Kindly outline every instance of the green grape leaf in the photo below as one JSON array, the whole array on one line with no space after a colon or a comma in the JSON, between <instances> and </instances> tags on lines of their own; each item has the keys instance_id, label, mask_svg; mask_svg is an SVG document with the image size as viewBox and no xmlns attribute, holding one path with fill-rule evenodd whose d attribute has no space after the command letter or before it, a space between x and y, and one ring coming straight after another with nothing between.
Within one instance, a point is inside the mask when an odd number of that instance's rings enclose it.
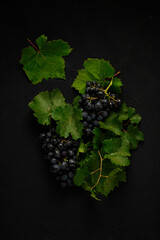
<instances>
[{"instance_id":1,"label":"green grape leaf","mask_svg":"<svg viewBox=\"0 0 160 240\"><path fill-rule=\"evenodd\" d=\"M96 150L100 149L102 141L103 136L102 129L96 127L95 129L94 127L93 134L94 132L93 143L93 149L98 149Z\"/></svg>"},{"instance_id":2,"label":"green grape leaf","mask_svg":"<svg viewBox=\"0 0 160 240\"><path fill-rule=\"evenodd\" d=\"M80 186L91 193L91 196L97 200L100 200L97 195L101 194L107 197L110 192L113 191L114 188L119 185L119 182L125 182L126 180L125 172L123 168L119 166L118 168L115 164L112 164L109 160L104 158L103 153L103 151L101 151L102 156L101 154L102 159L100 157L100 152L98 153L99 150L92 150L88 156L82 160L83 164L81 164L79 168L77 170L75 175L74 180L75 185ZM100 166L103 166L102 167L100 176ZM102 161L102 165L101 165L101 161Z\"/></svg>"},{"instance_id":3,"label":"green grape leaf","mask_svg":"<svg viewBox=\"0 0 160 240\"><path fill-rule=\"evenodd\" d=\"M96 187L96 191L101 193L102 194L106 197L107 197L109 193L115 189L115 187L118 187L119 186L119 182L126 182L126 175L125 170L124 170L120 168L116 168L114 169L109 173L107 177L101 177L99 184Z\"/></svg>"},{"instance_id":4,"label":"green grape leaf","mask_svg":"<svg viewBox=\"0 0 160 240\"><path fill-rule=\"evenodd\" d=\"M79 101L81 98L79 95L77 96L73 99L73 106L79 106Z\"/></svg>"},{"instance_id":5,"label":"green grape leaf","mask_svg":"<svg viewBox=\"0 0 160 240\"><path fill-rule=\"evenodd\" d=\"M113 138L104 140L103 145L103 150L107 153L104 157L110 159L113 164L120 166L126 166L130 165L130 160L127 158L131 156L130 151L130 143L128 139L127 134L124 133L121 137L117 138Z\"/></svg>"},{"instance_id":6,"label":"green grape leaf","mask_svg":"<svg viewBox=\"0 0 160 240\"><path fill-rule=\"evenodd\" d=\"M120 121L124 121L128 119L129 119L131 123L135 124L139 124L140 120L141 122L141 117L137 112L136 114L136 109L131 107L127 107L125 103L123 103L118 112L118 118L116 118Z\"/></svg>"},{"instance_id":7,"label":"green grape leaf","mask_svg":"<svg viewBox=\"0 0 160 240\"><path fill-rule=\"evenodd\" d=\"M139 140L140 141L144 141L144 136L142 132L138 129L138 126L129 125L126 133L127 137L130 142L131 146L132 149L136 149L138 145Z\"/></svg>"},{"instance_id":8,"label":"green grape leaf","mask_svg":"<svg viewBox=\"0 0 160 240\"><path fill-rule=\"evenodd\" d=\"M78 169L77 167L76 174L74 176L73 180L75 185L77 186L81 186L84 182L85 177L89 174L88 169L87 167L79 167Z\"/></svg>"},{"instance_id":9,"label":"green grape leaf","mask_svg":"<svg viewBox=\"0 0 160 240\"><path fill-rule=\"evenodd\" d=\"M109 61L105 61L104 59L99 59L89 58L83 63L84 69L78 71L78 75L76 79L74 81L72 85L72 87L79 91L79 93L80 93L84 94L86 86L86 82L89 81L94 81L94 80L98 83L104 83L104 79L113 77L114 75L115 70L112 66Z\"/></svg>"},{"instance_id":10,"label":"green grape leaf","mask_svg":"<svg viewBox=\"0 0 160 240\"><path fill-rule=\"evenodd\" d=\"M139 124L139 123L141 120L141 116L139 114L135 113L136 114L133 114L130 118L131 123L135 124Z\"/></svg>"},{"instance_id":11,"label":"green grape leaf","mask_svg":"<svg viewBox=\"0 0 160 240\"><path fill-rule=\"evenodd\" d=\"M117 135L121 135L123 133L122 130L123 129L122 122L118 121L117 118L118 114L115 112L111 112L109 116L108 116L104 122L99 122L100 126L100 128L108 130L112 132Z\"/></svg>"},{"instance_id":12,"label":"green grape leaf","mask_svg":"<svg viewBox=\"0 0 160 240\"><path fill-rule=\"evenodd\" d=\"M56 78L65 79L65 74L64 70L65 66L65 62L63 56L65 56L69 55L72 50L68 44L68 43L64 41L59 39L60 40L47 41L47 37L43 35L42 35L36 39L36 43L38 47L34 46L29 39L31 46L22 49L22 57L20 61L21 64L23 64L23 69L31 82L34 84L38 84L40 82L44 79L48 80L50 78Z\"/></svg>"},{"instance_id":13,"label":"green grape leaf","mask_svg":"<svg viewBox=\"0 0 160 240\"><path fill-rule=\"evenodd\" d=\"M46 91L40 93L36 96L34 98L28 105L34 112L34 115L37 119L39 123L44 125L48 125L50 124L52 115L54 115L54 111L55 111L57 107L65 105L65 100L62 94L59 89L54 89L50 92Z\"/></svg>"},{"instance_id":14,"label":"green grape leaf","mask_svg":"<svg viewBox=\"0 0 160 240\"><path fill-rule=\"evenodd\" d=\"M73 139L76 140L80 138L81 139L83 126L81 121L82 119L82 113L81 109L78 108L74 106L74 108L71 104L67 104L64 106L62 106L58 108L56 108L52 115L52 118L57 121L57 126L56 130L59 135L66 138L71 134Z\"/></svg>"}]
</instances>

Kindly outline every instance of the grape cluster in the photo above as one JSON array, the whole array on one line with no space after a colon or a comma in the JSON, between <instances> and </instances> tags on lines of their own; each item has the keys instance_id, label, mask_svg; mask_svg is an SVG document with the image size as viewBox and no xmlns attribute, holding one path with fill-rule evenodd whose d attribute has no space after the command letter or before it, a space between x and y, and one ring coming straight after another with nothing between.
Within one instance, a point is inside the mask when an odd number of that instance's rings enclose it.
<instances>
[{"instance_id":1,"label":"grape cluster","mask_svg":"<svg viewBox=\"0 0 160 240\"><path fill-rule=\"evenodd\" d=\"M76 156L77 150L78 152L79 141L73 141L71 137L65 138L60 137L56 132L54 127L52 130L45 133L41 133L40 136L41 141L42 139L42 149L44 150L45 154L45 159L50 161L50 171L55 174L56 178L56 180L60 183L61 187L73 186L73 178L77 167Z\"/></svg>"},{"instance_id":2,"label":"grape cluster","mask_svg":"<svg viewBox=\"0 0 160 240\"><path fill-rule=\"evenodd\" d=\"M91 82L89 80L86 84L86 89L85 94L81 95L81 99L79 100L79 104L82 110L83 117L84 135L84 136L88 137L92 137L93 135L93 131L94 127L98 127L99 125L99 121L103 121L108 115L110 110L114 108L118 108L121 104L121 99L118 98L114 93L108 94L106 94L104 89L102 88L101 84L97 84L96 81Z\"/></svg>"}]
</instances>

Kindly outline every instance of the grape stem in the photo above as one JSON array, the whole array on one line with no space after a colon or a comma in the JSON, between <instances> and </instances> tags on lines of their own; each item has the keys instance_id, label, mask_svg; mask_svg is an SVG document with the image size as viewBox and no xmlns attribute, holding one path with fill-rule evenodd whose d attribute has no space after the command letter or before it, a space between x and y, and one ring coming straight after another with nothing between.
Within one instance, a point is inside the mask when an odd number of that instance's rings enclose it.
<instances>
[{"instance_id":1,"label":"grape stem","mask_svg":"<svg viewBox=\"0 0 160 240\"><path fill-rule=\"evenodd\" d=\"M112 77L110 82L108 86L104 91L105 94L111 99L116 102L117 100L110 96L108 93L109 88L112 86L114 77ZM115 76L120 73L120 72L121 71L117 72L114 76Z\"/></svg>"},{"instance_id":2,"label":"grape stem","mask_svg":"<svg viewBox=\"0 0 160 240\"><path fill-rule=\"evenodd\" d=\"M120 71L118 71L115 75L114 73L114 77L120 74Z\"/></svg>"},{"instance_id":3,"label":"grape stem","mask_svg":"<svg viewBox=\"0 0 160 240\"><path fill-rule=\"evenodd\" d=\"M37 52L40 52L40 50L33 44L29 38L27 38L28 41Z\"/></svg>"},{"instance_id":4,"label":"grape stem","mask_svg":"<svg viewBox=\"0 0 160 240\"><path fill-rule=\"evenodd\" d=\"M104 90L104 91L106 95L109 89L112 85L113 83L113 78L115 77L112 77L110 82L107 88Z\"/></svg>"}]
</instances>

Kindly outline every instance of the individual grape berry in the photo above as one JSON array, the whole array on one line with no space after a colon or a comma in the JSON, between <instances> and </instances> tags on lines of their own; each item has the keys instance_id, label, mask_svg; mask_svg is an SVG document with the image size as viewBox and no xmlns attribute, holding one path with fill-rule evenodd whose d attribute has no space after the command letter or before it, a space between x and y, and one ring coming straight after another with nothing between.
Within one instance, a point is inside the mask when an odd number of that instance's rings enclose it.
<instances>
[{"instance_id":1,"label":"individual grape berry","mask_svg":"<svg viewBox=\"0 0 160 240\"><path fill-rule=\"evenodd\" d=\"M57 164L55 164L51 166L51 171L54 173L58 173L60 170L60 166Z\"/></svg>"},{"instance_id":2,"label":"individual grape berry","mask_svg":"<svg viewBox=\"0 0 160 240\"><path fill-rule=\"evenodd\" d=\"M83 119L86 119L88 117L88 113L87 112L83 112L82 115Z\"/></svg>"},{"instance_id":3,"label":"individual grape berry","mask_svg":"<svg viewBox=\"0 0 160 240\"><path fill-rule=\"evenodd\" d=\"M88 124L87 121L83 121L83 126L86 127L87 127Z\"/></svg>"},{"instance_id":4,"label":"individual grape berry","mask_svg":"<svg viewBox=\"0 0 160 240\"><path fill-rule=\"evenodd\" d=\"M97 121L102 121L104 117L101 115L100 114L97 118Z\"/></svg>"},{"instance_id":5,"label":"individual grape berry","mask_svg":"<svg viewBox=\"0 0 160 240\"><path fill-rule=\"evenodd\" d=\"M74 154L73 150L68 150L68 156L70 157L74 156Z\"/></svg>"},{"instance_id":6,"label":"individual grape berry","mask_svg":"<svg viewBox=\"0 0 160 240\"><path fill-rule=\"evenodd\" d=\"M108 115L108 111L103 111L102 114L105 119Z\"/></svg>"},{"instance_id":7,"label":"individual grape berry","mask_svg":"<svg viewBox=\"0 0 160 240\"><path fill-rule=\"evenodd\" d=\"M56 158L51 158L50 161L51 165L52 163L53 165L58 163Z\"/></svg>"},{"instance_id":8,"label":"individual grape berry","mask_svg":"<svg viewBox=\"0 0 160 240\"><path fill-rule=\"evenodd\" d=\"M96 111L100 111L103 107L102 103L99 101L95 104L95 109Z\"/></svg>"},{"instance_id":9,"label":"individual grape berry","mask_svg":"<svg viewBox=\"0 0 160 240\"><path fill-rule=\"evenodd\" d=\"M92 120L95 120L96 119L96 115L97 114L93 113L91 115Z\"/></svg>"},{"instance_id":10,"label":"individual grape berry","mask_svg":"<svg viewBox=\"0 0 160 240\"><path fill-rule=\"evenodd\" d=\"M91 82L89 80L86 84L86 87L90 87L91 86Z\"/></svg>"},{"instance_id":11,"label":"individual grape berry","mask_svg":"<svg viewBox=\"0 0 160 240\"><path fill-rule=\"evenodd\" d=\"M48 161L49 160L53 157L53 152L48 152L47 157Z\"/></svg>"},{"instance_id":12,"label":"individual grape berry","mask_svg":"<svg viewBox=\"0 0 160 240\"><path fill-rule=\"evenodd\" d=\"M66 181L68 178L67 174L62 174L64 175L61 175L60 179L63 181Z\"/></svg>"},{"instance_id":13,"label":"individual grape berry","mask_svg":"<svg viewBox=\"0 0 160 240\"><path fill-rule=\"evenodd\" d=\"M95 127L99 127L99 124L97 120L96 119L93 123L93 124Z\"/></svg>"},{"instance_id":14,"label":"individual grape berry","mask_svg":"<svg viewBox=\"0 0 160 240\"><path fill-rule=\"evenodd\" d=\"M50 150L54 149L53 148L53 145L50 143L47 144L47 149Z\"/></svg>"},{"instance_id":15,"label":"individual grape berry","mask_svg":"<svg viewBox=\"0 0 160 240\"><path fill-rule=\"evenodd\" d=\"M46 137L50 138L52 135L52 133L51 132L47 132L46 135Z\"/></svg>"},{"instance_id":16,"label":"individual grape berry","mask_svg":"<svg viewBox=\"0 0 160 240\"><path fill-rule=\"evenodd\" d=\"M59 149L55 149L54 152L55 159L56 158L61 158L61 153Z\"/></svg>"},{"instance_id":17,"label":"individual grape berry","mask_svg":"<svg viewBox=\"0 0 160 240\"><path fill-rule=\"evenodd\" d=\"M65 161L64 160L61 164L61 168L64 170L68 167L68 163Z\"/></svg>"},{"instance_id":18,"label":"individual grape berry","mask_svg":"<svg viewBox=\"0 0 160 240\"><path fill-rule=\"evenodd\" d=\"M43 140L45 139L46 135L45 133L41 133L39 136L40 139Z\"/></svg>"},{"instance_id":19,"label":"individual grape berry","mask_svg":"<svg viewBox=\"0 0 160 240\"><path fill-rule=\"evenodd\" d=\"M100 90L101 91L97 91L96 96L101 99L104 98L105 94L104 91Z\"/></svg>"}]
</instances>

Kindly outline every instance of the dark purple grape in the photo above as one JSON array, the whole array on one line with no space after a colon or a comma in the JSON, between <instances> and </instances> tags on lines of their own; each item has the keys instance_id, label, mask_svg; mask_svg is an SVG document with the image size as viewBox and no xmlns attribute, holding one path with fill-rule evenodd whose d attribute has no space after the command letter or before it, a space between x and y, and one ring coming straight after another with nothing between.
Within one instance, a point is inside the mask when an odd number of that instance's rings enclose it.
<instances>
[{"instance_id":1,"label":"dark purple grape","mask_svg":"<svg viewBox=\"0 0 160 240\"><path fill-rule=\"evenodd\" d=\"M92 130L90 128L86 128L85 131L86 135L89 136L92 134Z\"/></svg>"},{"instance_id":2,"label":"dark purple grape","mask_svg":"<svg viewBox=\"0 0 160 240\"><path fill-rule=\"evenodd\" d=\"M50 143L47 144L47 149L50 150L54 149L53 148L53 145Z\"/></svg>"},{"instance_id":3,"label":"dark purple grape","mask_svg":"<svg viewBox=\"0 0 160 240\"><path fill-rule=\"evenodd\" d=\"M40 139L43 140L45 139L46 135L45 133L41 133L39 136Z\"/></svg>"},{"instance_id":4,"label":"dark purple grape","mask_svg":"<svg viewBox=\"0 0 160 240\"><path fill-rule=\"evenodd\" d=\"M96 115L97 114L93 113L92 112L91 117L94 121L96 117Z\"/></svg>"},{"instance_id":5,"label":"dark purple grape","mask_svg":"<svg viewBox=\"0 0 160 240\"><path fill-rule=\"evenodd\" d=\"M98 92L97 90L96 96L101 99L105 96L105 95L104 91L100 90Z\"/></svg>"},{"instance_id":6,"label":"dark purple grape","mask_svg":"<svg viewBox=\"0 0 160 240\"><path fill-rule=\"evenodd\" d=\"M73 150L68 150L68 156L70 157L74 156L74 154Z\"/></svg>"},{"instance_id":7,"label":"dark purple grape","mask_svg":"<svg viewBox=\"0 0 160 240\"><path fill-rule=\"evenodd\" d=\"M86 84L86 87L90 87L91 86L91 82L89 80Z\"/></svg>"},{"instance_id":8,"label":"dark purple grape","mask_svg":"<svg viewBox=\"0 0 160 240\"><path fill-rule=\"evenodd\" d=\"M56 158L61 158L61 153L59 149L56 149L54 152L55 159Z\"/></svg>"},{"instance_id":9,"label":"dark purple grape","mask_svg":"<svg viewBox=\"0 0 160 240\"><path fill-rule=\"evenodd\" d=\"M61 168L64 170L68 167L68 163L65 161L64 160L61 164Z\"/></svg>"},{"instance_id":10,"label":"dark purple grape","mask_svg":"<svg viewBox=\"0 0 160 240\"><path fill-rule=\"evenodd\" d=\"M71 179L72 178L74 177L74 172L70 171L69 170L68 175Z\"/></svg>"},{"instance_id":11,"label":"dark purple grape","mask_svg":"<svg viewBox=\"0 0 160 240\"><path fill-rule=\"evenodd\" d=\"M96 81L92 81L92 86L97 84Z\"/></svg>"},{"instance_id":12,"label":"dark purple grape","mask_svg":"<svg viewBox=\"0 0 160 240\"><path fill-rule=\"evenodd\" d=\"M61 150L65 149L64 148L64 146L62 142L61 141L58 145L58 149Z\"/></svg>"},{"instance_id":13,"label":"dark purple grape","mask_svg":"<svg viewBox=\"0 0 160 240\"><path fill-rule=\"evenodd\" d=\"M86 108L85 109L89 111L92 109L92 105L90 101L86 106Z\"/></svg>"},{"instance_id":14,"label":"dark purple grape","mask_svg":"<svg viewBox=\"0 0 160 240\"><path fill-rule=\"evenodd\" d=\"M105 108L106 107L108 106L108 100L105 98L101 100L101 102Z\"/></svg>"},{"instance_id":15,"label":"dark purple grape","mask_svg":"<svg viewBox=\"0 0 160 240\"><path fill-rule=\"evenodd\" d=\"M50 139L49 138L45 138L44 143L45 144L49 143L50 141Z\"/></svg>"},{"instance_id":16,"label":"dark purple grape","mask_svg":"<svg viewBox=\"0 0 160 240\"><path fill-rule=\"evenodd\" d=\"M58 164L54 164L53 166L52 164L51 171L54 173L58 173L61 169L59 165Z\"/></svg>"},{"instance_id":17,"label":"dark purple grape","mask_svg":"<svg viewBox=\"0 0 160 240\"><path fill-rule=\"evenodd\" d=\"M47 132L46 135L46 137L50 138L52 135L52 133L51 132Z\"/></svg>"},{"instance_id":18,"label":"dark purple grape","mask_svg":"<svg viewBox=\"0 0 160 240\"><path fill-rule=\"evenodd\" d=\"M63 152L62 150L62 157L66 157L68 153L68 152L64 150Z\"/></svg>"},{"instance_id":19,"label":"dark purple grape","mask_svg":"<svg viewBox=\"0 0 160 240\"><path fill-rule=\"evenodd\" d=\"M95 104L95 109L96 111L100 111L103 107L102 103L99 101Z\"/></svg>"},{"instance_id":20,"label":"dark purple grape","mask_svg":"<svg viewBox=\"0 0 160 240\"><path fill-rule=\"evenodd\" d=\"M89 115L87 118L88 119L86 119L88 123L92 121L92 119Z\"/></svg>"},{"instance_id":21,"label":"dark purple grape","mask_svg":"<svg viewBox=\"0 0 160 240\"><path fill-rule=\"evenodd\" d=\"M93 124L95 127L99 127L99 124L97 120L96 119L93 123Z\"/></svg>"},{"instance_id":22,"label":"dark purple grape","mask_svg":"<svg viewBox=\"0 0 160 240\"><path fill-rule=\"evenodd\" d=\"M48 152L47 157L48 161L49 160L53 157L53 152Z\"/></svg>"},{"instance_id":23,"label":"dark purple grape","mask_svg":"<svg viewBox=\"0 0 160 240\"><path fill-rule=\"evenodd\" d=\"M68 163L69 165L74 164L75 166L76 162L74 159L69 159Z\"/></svg>"},{"instance_id":24,"label":"dark purple grape","mask_svg":"<svg viewBox=\"0 0 160 240\"><path fill-rule=\"evenodd\" d=\"M53 165L58 163L57 159L55 158L51 158L50 161L51 165L52 163Z\"/></svg>"},{"instance_id":25,"label":"dark purple grape","mask_svg":"<svg viewBox=\"0 0 160 240\"><path fill-rule=\"evenodd\" d=\"M85 126L86 128L88 124L85 120L83 123L84 128Z\"/></svg>"},{"instance_id":26,"label":"dark purple grape","mask_svg":"<svg viewBox=\"0 0 160 240\"><path fill-rule=\"evenodd\" d=\"M84 112L82 113L83 119L86 119L88 117L88 113L86 112Z\"/></svg>"},{"instance_id":27,"label":"dark purple grape","mask_svg":"<svg viewBox=\"0 0 160 240\"><path fill-rule=\"evenodd\" d=\"M61 175L60 179L63 181L66 181L68 178L67 174L62 174L64 175Z\"/></svg>"},{"instance_id":28,"label":"dark purple grape","mask_svg":"<svg viewBox=\"0 0 160 240\"><path fill-rule=\"evenodd\" d=\"M104 117L101 115L100 114L97 118L97 121L102 121Z\"/></svg>"}]
</instances>

